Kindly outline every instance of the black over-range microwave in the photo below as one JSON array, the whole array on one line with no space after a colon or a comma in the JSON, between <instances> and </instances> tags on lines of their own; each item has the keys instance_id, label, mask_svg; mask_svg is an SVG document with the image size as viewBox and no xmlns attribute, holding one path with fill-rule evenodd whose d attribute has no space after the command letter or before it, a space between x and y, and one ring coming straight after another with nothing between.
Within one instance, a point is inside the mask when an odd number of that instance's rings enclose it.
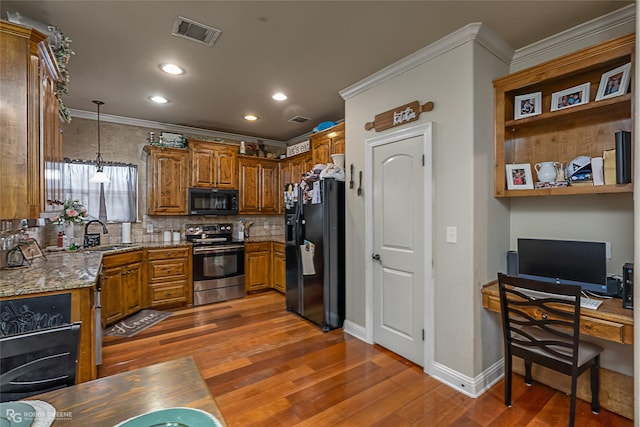
<instances>
[{"instance_id":1,"label":"black over-range microwave","mask_svg":"<svg viewBox=\"0 0 640 427\"><path fill-rule=\"evenodd\" d=\"M189 188L188 193L188 206L190 215L238 215L238 190L232 189L193 188Z\"/></svg>"}]
</instances>

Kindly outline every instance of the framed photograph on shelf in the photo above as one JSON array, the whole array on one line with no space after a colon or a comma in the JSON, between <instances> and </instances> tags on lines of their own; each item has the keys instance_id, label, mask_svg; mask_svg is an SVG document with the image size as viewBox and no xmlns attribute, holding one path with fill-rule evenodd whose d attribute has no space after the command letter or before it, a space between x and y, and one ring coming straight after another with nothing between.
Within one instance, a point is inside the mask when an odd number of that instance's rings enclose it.
<instances>
[{"instance_id":1,"label":"framed photograph on shelf","mask_svg":"<svg viewBox=\"0 0 640 427\"><path fill-rule=\"evenodd\" d=\"M597 101L619 96L626 94L629 86L630 80L631 63L628 63L605 73L602 75L595 100Z\"/></svg>"},{"instance_id":2,"label":"framed photograph on shelf","mask_svg":"<svg viewBox=\"0 0 640 427\"><path fill-rule=\"evenodd\" d=\"M550 111L554 111L572 107L579 105L587 104L589 102L590 90L590 83L585 83L580 85L557 92L552 94L551 106Z\"/></svg>"},{"instance_id":3,"label":"framed photograph on shelf","mask_svg":"<svg viewBox=\"0 0 640 427\"><path fill-rule=\"evenodd\" d=\"M28 264L32 263L33 259L38 258L46 258L43 253L39 245L35 239L31 238L27 239L19 244L19 248L24 258Z\"/></svg>"},{"instance_id":4,"label":"framed photograph on shelf","mask_svg":"<svg viewBox=\"0 0 640 427\"><path fill-rule=\"evenodd\" d=\"M531 94L520 95L516 96L514 102L514 118L519 119L537 115L541 114L541 92L529 93Z\"/></svg>"},{"instance_id":5,"label":"framed photograph on shelf","mask_svg":"<svg viewBox=\"0 0 640 427\"><path fill-rule=\"evenodd\" d=\"M506 164L506 170L507 190L534 189L531 168L530 164Z\"/></svg>"}]
</instances>

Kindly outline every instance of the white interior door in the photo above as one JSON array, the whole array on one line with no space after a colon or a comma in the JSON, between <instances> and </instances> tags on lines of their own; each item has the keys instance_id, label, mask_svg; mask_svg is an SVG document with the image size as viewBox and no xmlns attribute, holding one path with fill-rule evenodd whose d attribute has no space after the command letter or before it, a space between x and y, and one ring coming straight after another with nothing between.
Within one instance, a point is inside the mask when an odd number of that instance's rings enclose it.
<instances>
[{"instance_id":1,"label":"white interior door","mask_svg":"<svg viewBox=\"0 0 640 427\"><path fill-rule=\"evenodd\" d=\"M430 271L431 259L425 259L425 245L431 245L431 241L425 242L425 220L425 192L425 186L431 186L431 176L425 173L425 152L424 135L407 135L380 141L372 147L371 159L372 173L371 179L372 209L372 251L371 255L373 287L373 341L420 365L425 367L424 324L425 324L424 305L426 271Z\"/></svg>"}]
</instances>

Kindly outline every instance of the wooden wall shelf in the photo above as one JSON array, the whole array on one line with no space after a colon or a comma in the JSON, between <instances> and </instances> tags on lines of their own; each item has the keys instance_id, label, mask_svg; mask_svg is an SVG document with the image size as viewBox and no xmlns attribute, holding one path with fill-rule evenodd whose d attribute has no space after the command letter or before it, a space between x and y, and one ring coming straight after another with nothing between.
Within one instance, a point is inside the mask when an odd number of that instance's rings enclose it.
<instances>
[{"instance_id":1,"label":"wooden wall shelf","mask_svg":"<svg viewBox=\"0 0 640 427\"><path fill-rule=\"evenodd\" d=\"M566 195L624 193L633 193L633 184L621 184L598 186L576 186L521 190L507 190L505 164L529 164L536 182L534 164L551 161L567 164L577 157L584 155L595 157L602 156L604 150L615 148L615 132L622 130L631 132L633 128L635 83L632 77L630 92L617 97L595 101L602 75L624 64L632 63L632 76L636 74L635 67L635 34L630 34L570 54L503 77L494 81L495 100L495 170L494 197L520 197ZM589 103L551 112L551 102L554 93L589 82ZM515 96L541 92L541 114L515 120Z\"/></svg>"}]
</instances>

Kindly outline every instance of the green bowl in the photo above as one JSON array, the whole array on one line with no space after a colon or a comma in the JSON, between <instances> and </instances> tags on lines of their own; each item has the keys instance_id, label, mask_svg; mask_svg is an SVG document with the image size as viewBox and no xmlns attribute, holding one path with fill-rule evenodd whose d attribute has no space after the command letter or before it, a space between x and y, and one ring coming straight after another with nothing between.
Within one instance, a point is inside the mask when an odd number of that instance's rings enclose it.
<instances>
[{"instance_id":1,"label":"green bowl","mask_svg":"<svg viewBox=\"0 0 640 427\"><path fill-rule=\"evenodd\" d=\"M204 411L196 409L183 407L169 408L146 413L127 420L113 427L116 427L172 427L222 427L222 424L212 415Z\"/></svg>"}]
</instances>

